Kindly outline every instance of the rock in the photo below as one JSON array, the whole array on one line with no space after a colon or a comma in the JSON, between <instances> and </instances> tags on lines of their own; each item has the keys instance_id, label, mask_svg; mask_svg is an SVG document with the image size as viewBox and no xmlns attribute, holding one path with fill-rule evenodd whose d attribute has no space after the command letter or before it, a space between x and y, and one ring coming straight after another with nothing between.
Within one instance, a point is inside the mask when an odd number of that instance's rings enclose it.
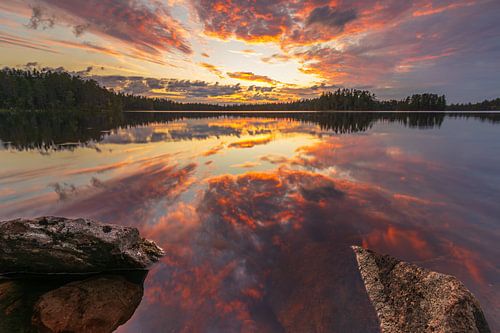
<instances>
[{"instance_id":1,"label":"rock","mask_svg":"<svg viewBox=\"0 0 500 333\"><path fill-rule=\"evenodd\" d=\"M27 219L19 219L0 222L0 274L15 273L88 273L121 270L145 269L164 255L163 250L150 241L141 238L137 229L129 227L107 224L102 224L89 219L69 219L58 217L42 217L31 220Z\"/></svg>"},{"instance_id":2,"label":"rock","mask_svg":"<svg viewBox=\"0 0 500 333\"><path fill-rule=\"evenodd\" d=\"M469 290L459 281L455 277L427 270L411 264L403 262L389 256L384 256L353 245L360 272L370 299L380 320L381 329L382 333L408 332L473 332L484 333L491 332L478 302Z\"/></svg>"},{"instance_id":3,"label":"rock","mask_svg":"<svg viewBox=\"0 0 500 333\"><path fill-rule=\"evenodd\" d=\"M133 314L142 299L143 291L143 285L132 283L120 276L99 276L80 281L72 282L42 295L38 300L34 307L31 323L37 332L48 333L76 332L81 333L111 333L119 326L125 323Z\"/></svg>"}]
</instances>

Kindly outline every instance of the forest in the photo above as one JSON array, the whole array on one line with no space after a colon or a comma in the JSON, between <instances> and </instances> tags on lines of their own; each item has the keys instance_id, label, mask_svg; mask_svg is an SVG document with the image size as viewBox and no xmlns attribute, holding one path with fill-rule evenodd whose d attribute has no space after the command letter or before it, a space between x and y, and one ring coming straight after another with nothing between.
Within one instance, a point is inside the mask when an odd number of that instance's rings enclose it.
<instances>
[{"instance_id":1,"label":"forest","mask_svg":"<svg viewBox=\"0 0 500 333\"><path fill-rule=\"evenodd\" d=\"M100 86L96 81L82 78L66 72L43 70L26 70L5 68L0 71L0 109L4 110L75 111L92 113L105 111L111 113L123 111L145 110L186 111L349 111L440 111L450 110L459 111L500 110L500 99L473 104L457 104L447 105L445 96L430 93L416 94L401 100L390 100L380 101L370 91L354 89L339 89L333 92L323 93L318 98L296 100L291 102L252 104L237 104L227 105L196 103L182 103L167 99L125 94L112 91Z\"/></svg>"},{"instance_id":2,"label":"forest","mask_svg":"<svg viewBox=\"0 0 500 333\"><path fill-rule=\"evenodd\" d=\"M23 110L63 110L90 111L120 111L123 109L122 96L100 86L94 81L83 79L65 72L42 71L36 70L22 70L5 68L0 71L0 109Z\"/></svg>"}]
</instances>

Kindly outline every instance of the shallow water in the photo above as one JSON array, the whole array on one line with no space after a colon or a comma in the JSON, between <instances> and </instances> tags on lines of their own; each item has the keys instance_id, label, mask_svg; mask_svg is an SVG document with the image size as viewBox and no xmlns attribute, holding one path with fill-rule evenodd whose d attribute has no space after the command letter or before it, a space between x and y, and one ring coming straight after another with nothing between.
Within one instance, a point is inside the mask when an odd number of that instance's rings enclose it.
<instances>
[{"instance_id":1,"label":"shallow water","mask_svg":"<svg viewBox=\"0 0 500 333\"><path fill-rule=\"evenodd\" d=\"M361 245L437 271L457 276L478 297L493 331L500 330L500 204L500 123L497 116L456 117L442 114L377 116L353 113L334 116L327 115L252 117L242 114L233 117L130 115L126 126L99 131L88 129L92 134L66 142L56 139L57 133L18 136L0 130L0 219L56 214L68 217L90 217L101 221L134 226L165 249L167 256L151 270L144 284L144 297L134 315L118 332L302 332L313 331L364 332L377 331L377 325L358 273L350 245Z\"/></svg>"}]
</instances>

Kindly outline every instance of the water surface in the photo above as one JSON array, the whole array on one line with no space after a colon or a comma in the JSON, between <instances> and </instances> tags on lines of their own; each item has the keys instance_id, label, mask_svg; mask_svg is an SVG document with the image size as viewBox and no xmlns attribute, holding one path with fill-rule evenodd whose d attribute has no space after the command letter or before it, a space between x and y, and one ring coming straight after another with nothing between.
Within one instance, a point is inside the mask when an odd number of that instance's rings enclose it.
<instances>
[{"instance_id":1,"label":"water surface","mask_svg":"<svg viewBox=\"0 0 500 333\"><path fill-rule=\"evenodd\" d=\"M43 124L34 128L27 123L24 131L0 127L0 219L56 214L68 217L88 217L107 222L134 226L165 249L168 255L147 275L143 300L134 315L118 332L331 332L377 332L377 323L358 273L350 245L361 245L437 271L457 276L479 299L493 331L500 329L499 248L500 234L500 123L495 115L462 117L440 114L324 114L252 116L243 113L234 116L137 114L129 115L121 126L107 128L89 127L76 131L43 131Z\"/></svg>"}]
</instances>

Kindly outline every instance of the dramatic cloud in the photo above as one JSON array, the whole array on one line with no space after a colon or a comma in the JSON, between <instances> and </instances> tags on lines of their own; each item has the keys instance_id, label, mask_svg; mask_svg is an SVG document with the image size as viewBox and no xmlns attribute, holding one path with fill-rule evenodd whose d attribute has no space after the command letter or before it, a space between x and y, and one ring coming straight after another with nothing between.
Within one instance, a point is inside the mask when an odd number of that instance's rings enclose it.
<instances>
[{"instance_id":1,"label":"dramatic cloud","mask_svg":"<svg viewBox=\"0 0 500 333\"><path fill-rule=\"evenodd\" d=\"M350 245L361 245L411 261L428 268L457 276L479 297L489 316L495 319L498 291L491 287L496 282L498 251L494 251L498 236L494 231L498 207L493 195L477 196L474 192L495 193L495 184L485 181L485 175L494 172L494 164L479 169L473 158L459 157L460 145L412 131L388 131L385 123L361 135L338 135L325 124L256 117L189 119L183 117L177 121L119 128L108 133L99 144L106 154L97 154L83 165L70 158L56 165L43 166L37 163L24 170L11 169L0 174L1 195L22 195L23 200L1 200L1 216L52 214L85 217L137 227L143 236L153 240L165 249L166 256L152 268L145 283L144 298L131 320L120 328L120 332L154 331L225 332L279 332L286 331L313 332L378 331L379 325L364 289ZM374 122L373 118L350 120L344 115L332 115L330 127L342 133L369 128ZM265 148L269 141L286 137L285 143L297 148L293 151L257 149L270 154L253 156L251 147ZM437 157L434 150L425 148L441 143L451 151ZM424 124L440 124L440 118L418 116ZM145 85L162 86L161 80L139 78ZM206 171L204 162L212 157L215 162ZM257 167L265 171L249 172L240 169ZM405 124L416 124L407 116L400 120ZM227 148L227 159L213 154L223 153ZM183 138L197 141L172 143ZM160 140L170 140L169 145L160 144Z\"/></svg>"},{"instance_id":2,"label":"dramatic cloud","mask_svg":"<svg viewBox=\"0 0 500 333\"><path fill-rule=\"evenodd\" d=\"M285 62L293 58L302 63L301 72L324 79L327 83L352 87L369 86L383 97L400 97L422 87L437 92L456 91L482 93L493 98L494 94L492 88L482 92L471 85L466 88L458 83L471 75L478 79L494 80L488 74L499 65L500 49L495 33L499 27L495 18L500 12L500 7L495 1L483 0L436 1L432 0L404 1L378 1L374 0L352 1L257 1L250 4L240 0L191 0L207 35L222 39L234 38L253 43L275 43L281 47L284 53L262 58L265 63ZM478 57L485 59L481 66L473 60ZM451 73L457 79L446 79L446 73ZM451 98L456 100L460 94L454 93ZM477 22L471 26L465 22ZM468 64L461 68L459 64Z\"/></svg>"},{"instance_id":3,"label":"dramatic cloud","mask_svg":"<svg viewBox=\"0 0 500 333\"><path fill-rule=\"evenodd\" d=\"M259 42L272 41L277 41L292 23L290 16L286 14L288 9L287 1L280 0L276 1L257 1L254 5L249 5L243 1L202 0L193 0L192 3L204 25L207 34L223 38L228 38L234 35L243 40Z\"/></svg>"},{"instance_id":4,"label":"dramatic cloud","mask_svg":"<svg viewBox=\"0 0 500 333\"><path fill-rule=\"evenodd\" d=\"M197 65L214 74L213 81L221 80L226 85L228 78L270 85L288 85L289 91L259 92L243 89L237 93L213 95L212 101L225 103L286 101L298 97L316 97L299 90L322 84L332 87L366 88L381 98L401 98L416 92L444 93L450 103L497 97L500 78L493 74L500 65L500 45L498 37L500 8L497 0L417 0L413 1L379 0L342 1L336 0L254 0L192 0L163 2L155 0L105 0L101 1L11 0L0 4L0 10L9 14L0 16L1 27L0 44L5 48L22 48L56 54L75 53L79 59L88 58L84 52L92 53L82 66L99 65L108 61L119 62L109 74L139 73L144 76L164 75L193 81ZM134 83L129 90L149 94L146 85ZM177 95L169 93L165 96L178 99L191 97L181 93ZM199 61L209 57L215 61ZM63 60L65 68L71 66ZM26 29L38 29L38 33Z\"/></svg>"},{"instance_id":5,"label":"dramatic cloud","mask_svg":"<svg viewBox=\"0 0 500 333\"><path fill-rule=\"evenodd\" d=\"M33 7L33 13L28 26L35 29L53 27L55 23L59 23L71 25L76 36L80 36L86 31L122 42L140 54L148 53L158 57L164 52L176 49L184 53L192 53L191 48L185 37L185 32L179 22L172 17L167 7L157 2L145 3L138 0L115 1L110 0L70 1L40 0Z\"/></svg>"},{"instance_id":6,"label":"dramatic cloud","mask_svg":"<svg viewBox=\"0 0 500 333\"><path fill-rule=\"evenodd\" d=\"M329 1L319 1L315 0L305 1L257 1L249 5L246 1L234 0L225 1L217 0L192 0L193 5L197 12L200 19L204 25L205 32L209 35L224 39L232 37L251 42L275 42L287 44L291 42L306 44L327 40L332 38L343 29L345 25L357 18L357 9L325 5ZM314 41L305 39L315 37Z\"/></svg>"}]
</instances>

